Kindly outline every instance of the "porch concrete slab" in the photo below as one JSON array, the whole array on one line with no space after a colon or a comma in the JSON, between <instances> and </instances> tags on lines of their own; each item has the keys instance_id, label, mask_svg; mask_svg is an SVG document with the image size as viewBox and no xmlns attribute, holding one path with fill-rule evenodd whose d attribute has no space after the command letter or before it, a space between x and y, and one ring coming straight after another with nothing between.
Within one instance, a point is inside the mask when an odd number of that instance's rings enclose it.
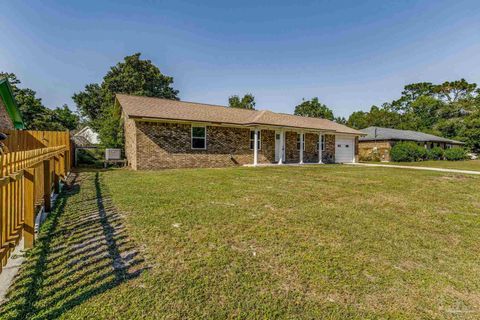
<instances>
[{"instance_id":1,"label":"porch concrete slab","mask_svg":"<svg viewBox=\"0 0 480 320\"><path fill-rule=\"evenodd\" d=\"M252 164L245 164L242 166L247 167L260 167L279 166L295 166L314 165L322 165L325 163L284 163L280 164L276 163L260 163L256 165Z\"/></svg>"}]
</instances>

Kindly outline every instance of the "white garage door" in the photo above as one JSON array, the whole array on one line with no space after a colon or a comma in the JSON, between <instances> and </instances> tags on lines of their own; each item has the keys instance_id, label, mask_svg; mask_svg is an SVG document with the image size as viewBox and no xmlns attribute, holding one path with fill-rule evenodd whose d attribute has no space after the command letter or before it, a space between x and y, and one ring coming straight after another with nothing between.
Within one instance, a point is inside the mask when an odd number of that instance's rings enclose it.
<instances>
[{"instance_id":1,"label":"white garage door","mask_svg":"<svg viewBox=\"0 0 480 320\"><path fill-rule=\"evenodd\" d=\"M355 150L354 138L350 137L348 137L336 136L335 143L336 144L335 151L335 162L338 163L350 163L354 162L354 148Z\"/></svg>"}]
</instances>

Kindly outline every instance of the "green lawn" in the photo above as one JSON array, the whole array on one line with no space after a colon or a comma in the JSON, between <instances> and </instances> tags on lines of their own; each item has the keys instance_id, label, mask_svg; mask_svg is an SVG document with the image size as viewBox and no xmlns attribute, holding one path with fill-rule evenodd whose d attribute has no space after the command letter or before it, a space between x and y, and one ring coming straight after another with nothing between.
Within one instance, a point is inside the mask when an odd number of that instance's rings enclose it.
<instances>
[{"instance_id":1,"label":"green lawn","mask_svg":"<svg viewBox=\"0 0 480 320\"><path fill-rule=\"evenodd\" d=\"M62 309L61 317L68 319L104 318L143 319L347 319L384 318L475 319L480 316L480 177L424 171L400 171L384 168L326 165L321 166L179 170L152 172L139 172L116 170L100 173L96 187L111 197L114 204L124 212L126 231L138 248L148 267L137 277L112 283L107 289L92 292L85 298ZM75 197L91 198L93 186L82 184L78 194L69 199L71 205L83 206ZM46 289L39 284L37 297ZM73 281L82 282L83 277L76 277Z\"/></svg>"},{"instance_id":2,"label":"green lawn","mask_svg":"<svg viewBox=\"0 0 480 320\"><path fill-rule=\"evenodd\" d=\"M385 163L381 162L367 162L370 163L378 164L401 165L409 166L432 167L439 168L454 169L465 170L480 171L480 160L453 161L433 161L429 161L413 162L389 162Z\"/></svg>"}]
</instances>

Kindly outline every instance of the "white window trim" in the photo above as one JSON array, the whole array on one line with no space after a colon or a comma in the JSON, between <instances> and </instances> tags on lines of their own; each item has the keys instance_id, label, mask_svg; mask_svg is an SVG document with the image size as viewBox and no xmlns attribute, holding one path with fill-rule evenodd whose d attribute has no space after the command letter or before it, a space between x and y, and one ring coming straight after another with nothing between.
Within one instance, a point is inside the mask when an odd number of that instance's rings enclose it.
<instances>
[{"instance_id":1,"label":"white window trim","mask_svg":"<svg viewBox=\"0 0 480 320\"><path fill-rule=\"evenodd\" d=\"M191 125L191 149L194 150L206 150L207 148L207 128L206 126L198 125ZM205 148L194 148L193 145L193 140L194 138L199 139L203 138L205 140L204 147ZM205 136L203 137L194 137L193 134L193 129L195 128L204 128L205 130Z\"/></svg>"},{"instance_id":2,"label":"white window trim","mask_svg":"<svg viewBox=\"0 0 480 320\"><path fill-rule=\"evenodd\" d=\"M254 134L255 130L251 130L250 133L249 140L250 150L254 150L254 136L252 139L252 131ZM261 145L262 145L261 141L262 133L261 135L261 130L258 130L258 150L261 150Z\"/></svg>"}]
</instances>

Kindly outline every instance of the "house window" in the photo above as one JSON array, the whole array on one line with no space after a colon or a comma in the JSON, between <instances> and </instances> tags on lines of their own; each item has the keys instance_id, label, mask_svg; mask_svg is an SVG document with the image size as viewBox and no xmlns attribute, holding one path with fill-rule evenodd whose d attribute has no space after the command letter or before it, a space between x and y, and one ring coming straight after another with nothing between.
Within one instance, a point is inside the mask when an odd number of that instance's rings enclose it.
<instances>
[{"instance_id":1,"label":"house window","mask_svg":"<svg viewBox=\"0 0 480 320\"><path fill-rule=\"evenodd\" d=\"M321 142L321 150L324 151L325 151L325 135L321 135L320 144ZM319 147L319 143L318 140L316 146L318 152Z\"/></svg>"},{"instance_id":2,"label":"house window","mask_svg":"<svg viewBox=\"0 0 480 320\"><path fill-rule=\"evenodd\" d=\"M300 150L301 142L301 134L297 134L297 150ZM305 151L305 140L303 143L303 151Z\"/></svg>"},{"instance_id":3,"label":"house window","mask_svg":"<svg viewBox=\"0 0 480 320\"><path fill-rule=\"evenodd\" d=\"M202 126L192 126L191 131L191 148L194 149L206 149L206 127Z\"/></svg>"},{"instance_id":4,"label":"house window","mask_svg":"<svg viewBox=\"0 0 480 320\"><path fill-rule=\"evenodd\" d=\"M255 132L256 131L252 130L250 132L250 149L253 150L254 148L254 138ZM259 151L261 148L261 132L259 129L258 134L258 136L257 147Z\"/></svg>"}]
</instances>

